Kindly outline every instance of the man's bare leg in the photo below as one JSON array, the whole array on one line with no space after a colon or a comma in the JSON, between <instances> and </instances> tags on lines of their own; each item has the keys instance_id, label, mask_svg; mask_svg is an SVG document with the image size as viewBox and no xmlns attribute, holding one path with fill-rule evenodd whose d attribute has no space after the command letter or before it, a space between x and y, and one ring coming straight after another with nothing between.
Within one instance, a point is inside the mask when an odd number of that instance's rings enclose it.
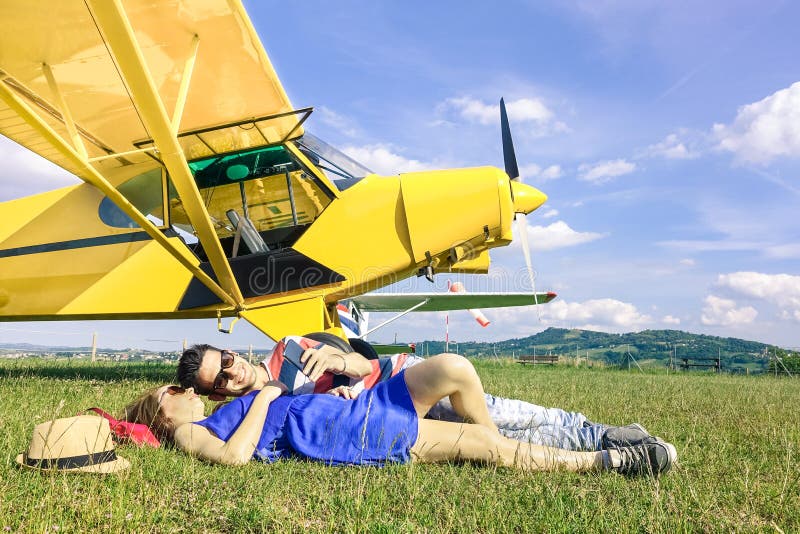
<instances>
[{"instance_id":1,"label":"man's bare leg","mask_svg":"<svg viewBox=\"0 0 800 534\"><path fill-rule=\"evenodd\" d=\"M418 437L411 451L416 461L435 463L456 460L478 461L530 471L550 471L559 469L576 472L596 471L603 469L603 452L578 452L528 444L509 439L481 425L420 419Z\"/></svg>"},{"instance_id":2,"label":"man's bare leg","mask_svg":"<svg viewBox=\"0 0 800 534\"><path fill-rule=\"evenodd\" d=\"M489 428L497 432L497 428L489 415L481 382L472 364L461 355L445 353L434 356L405 370L405 380L417 413L421 420L435 403L448 396L455 412L475 423Z\"/></svg>"}]
</instances>

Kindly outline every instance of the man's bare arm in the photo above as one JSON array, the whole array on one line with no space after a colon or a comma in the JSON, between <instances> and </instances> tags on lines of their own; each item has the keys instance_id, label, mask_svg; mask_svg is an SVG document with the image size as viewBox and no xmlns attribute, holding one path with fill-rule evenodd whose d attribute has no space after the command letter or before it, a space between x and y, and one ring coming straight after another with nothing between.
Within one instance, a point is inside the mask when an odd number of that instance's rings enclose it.
<instances>
[{"instance_id":1,"label":"man's bare arm","mask_svg":"<svg viewBox=\"0 0 800 534\"><path fill-rule=\"evenodd\" d=\"M339 349L328 345L324 345L318 349L307 349L303 354L300 360L304 365L303 372L310 380L315 381L326 371L347 376L353 378L360 378L369 375L373 370L372 366L367 358L356 352L346 353Z\"/></svg>"}]
</instances>

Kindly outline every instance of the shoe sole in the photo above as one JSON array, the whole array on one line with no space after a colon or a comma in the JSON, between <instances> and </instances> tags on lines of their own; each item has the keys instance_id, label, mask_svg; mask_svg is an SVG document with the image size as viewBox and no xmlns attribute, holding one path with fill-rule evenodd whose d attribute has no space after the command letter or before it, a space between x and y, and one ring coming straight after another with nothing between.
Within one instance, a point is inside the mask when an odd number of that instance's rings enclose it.
<instances>
[{"instance_id":1,"label":"shoe sole","mask_svg":"<svg viewBox=\"0 0 800 534\"><path fill-rule=\"evenodd\" d=\"M659 445L663 448L667 455L668 461L664 469L659 471L658 473L652 473L657 476L671 470L673 466L677 465L677 451L674 445L663 440L661 438L655 437L655 444Z\"/></svg>"},{"instance_id":2,"label":"shoe sole","mask_svg":"<svg viewBox=\"0 0 800 534\"><path fill-rule=\"evenodd\" d=\"M675 447L670 443L660 440L661 444L664 446L667 451L668 456L670 461L670 467L677 464L678 459L677 456L677 451Z\"/></svg>"}]
</instances>

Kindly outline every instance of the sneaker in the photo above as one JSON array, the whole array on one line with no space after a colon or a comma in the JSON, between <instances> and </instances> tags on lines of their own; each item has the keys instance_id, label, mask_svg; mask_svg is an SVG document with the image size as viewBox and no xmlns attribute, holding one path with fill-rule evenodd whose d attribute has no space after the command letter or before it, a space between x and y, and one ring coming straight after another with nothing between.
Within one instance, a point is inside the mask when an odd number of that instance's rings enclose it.
<instances>
[{"instance_id":1,"label":"sneaker","mask_svg":"<svg viewBox=\"0 0 800 534\"><path fill-rule=\"evenodd\" d=\"M640 444L610 449L616 451L619 455L619 464L612 468L621 474L631 476L656 476L669 470L672 465L677 459L677 453L674 446L657 438L650 437Z\"/></svg>"},{"instance_id":2,"label":"sneaker","mask_svg":"<svg viewBox=\"0 0 800 534\"><path fill-rule=\"evenodd\" d=\"M624 447L632 445L638 445L644 442L652 436L640 425L635 423L626 426L616 427L610 427L603 433L601 441L603 449L607 449Z\"/></svg>"}]
</instances>

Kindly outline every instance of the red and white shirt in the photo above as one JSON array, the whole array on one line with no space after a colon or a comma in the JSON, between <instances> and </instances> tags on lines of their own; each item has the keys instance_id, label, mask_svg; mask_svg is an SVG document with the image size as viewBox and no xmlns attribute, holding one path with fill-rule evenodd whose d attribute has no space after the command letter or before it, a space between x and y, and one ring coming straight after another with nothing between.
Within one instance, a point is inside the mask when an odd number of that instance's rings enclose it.
<instances>
[{"instance_id":1,"label":"red and white shirt","mask_svg":"<svg viewBox=\"0 0 800 534\"><path fill-rule=\"evenodd\" d=\"M374 360L368 360L372 366L372 372L365 377L351 378L344 375L337 375L326 371L316 382L312 382L296 365L284 357L286 342L290 340L298 344L304 349L317 347L322 343L300 336L287 336L279 341L270 356L261 363L267 370L271 379L280 381L285 384L293 395L311 393L324 393L333 388L343 385L351 387L355 393L372 387L379 382L387 380L406 368L423 361L421 358L405 353L396 354L389 357L384 357Z\"/></svg>"}]
</instances>

